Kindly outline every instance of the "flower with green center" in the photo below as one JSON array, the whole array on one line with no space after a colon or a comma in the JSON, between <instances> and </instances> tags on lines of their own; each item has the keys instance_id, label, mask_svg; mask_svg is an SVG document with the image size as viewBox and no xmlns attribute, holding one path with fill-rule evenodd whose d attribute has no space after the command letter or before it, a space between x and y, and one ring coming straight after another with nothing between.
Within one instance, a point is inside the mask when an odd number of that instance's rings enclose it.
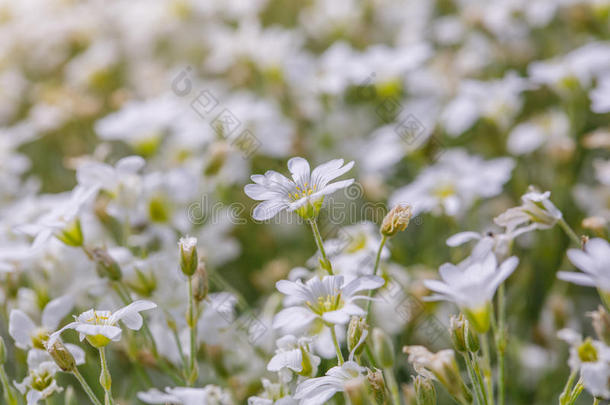
<instances>
[{"instance_id":1,"label":"flower with green center","mask_svg":"<svg viewBox=\"0 0 610 405\"><path fill-rule=\"evenodd\" d=\"M344 165L343 159L332 160L317 167L311 172L308 161L300 157L293 157L288 162L288 167L291 173L292 180L275 171L268 171L263 175L254 175L250 177L255 184L249 184L245 186L244 191L251 198L262 202L254 208L253 219L261 221L268 220L284 210L291 212L296 211L302 218L311 219L316 217L322 205L325 196L352 184L354 180L352 179L329 183L334 179L344 174L353 167L354 162L350 162Z\"/></svg>"},{"instance_id":2,"label":"flower with green center","mask_svg":"<svg viewBox=\"0 0 610 405\"><path fill-rule=\"evenodd\" d=\"M368 299L367 294L359 294L382 286L385 282L381 277L373 276L367 276L356 278L347 284L343 276L325 276L322 278L314 277L303 284L300 280L294 282L283 280L277 282L275 287L287 297L284 302L287 307L276 315L273 322L273 327L289 330L297 330L308 327L318 318L328 325L341 324L347 324L352 316L365 316L366 312L354 302Z\"/></svg>"},{"instance_id":3,"label":"flower with green center","mask_svg":"<svg viewBox=\"0 0 610 405\"><path fill-rule=\"evenodd\" d=\"M516 268L519 260L514 256L509 258L499 265L494 254L490 253L483 257L471 257L456 265L448 263L442 265L439 270L442 281L436 280L424 280L425 286L436 294L426 298L430 300L444 300L454 302L467 317L477 332L484 333L490 328L491 302L496 290Z\"/></svg>"},{"instance_id":4,"label":"flower with green center","mask_svg":"<svg viewBox=\"0 0 610 405\"><path fill-rule=\"evenodd\" d=\"M106 346L112 341L120 341L122 329L118 325L118 321L122 321L129 329L138 330L142 327L143 319L139 312L157 307L157 305L149 301L143 300L138 300L114 312L104 310L100 311L92 309L85 312L76 317L76 321L69 324L52 334L49 338L49 344L53 343L55 339L58 339L60 334L67 329L73 329L79 332L79 337L81 341L86 338L89 343L96 348L100 348Z\"/></svg>"}]
</instances>

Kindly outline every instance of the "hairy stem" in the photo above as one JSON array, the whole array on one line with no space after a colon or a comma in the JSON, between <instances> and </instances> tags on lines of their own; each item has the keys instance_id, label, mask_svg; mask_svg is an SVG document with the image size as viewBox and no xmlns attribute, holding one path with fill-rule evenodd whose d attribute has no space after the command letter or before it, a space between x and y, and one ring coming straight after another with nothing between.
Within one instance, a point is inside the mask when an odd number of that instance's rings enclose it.
<instances>
[{"instance_id":1,"label":"hairy stem","mask_svg":"<svg viewBox=\"0 0 610 405\"><path fill-rule=\"evenodd\" d=\"M335 330L334 325L330 324L329 326L331 333L337 356L338 364L341 365L344 363L344 359L341 350L337 337Z\"/></svg>"},{"instance_id":2,"label":"hairy stem","mask_svg":"<svg viewBox=\"0 0 610 405\"><path fill-rule=\"evenodd\" d=\"M574 231L569 225L563 218L562 218L557 221L562 229L575 244L579 246L582 246L582 241Z\"/></svg>"}]
</instances>

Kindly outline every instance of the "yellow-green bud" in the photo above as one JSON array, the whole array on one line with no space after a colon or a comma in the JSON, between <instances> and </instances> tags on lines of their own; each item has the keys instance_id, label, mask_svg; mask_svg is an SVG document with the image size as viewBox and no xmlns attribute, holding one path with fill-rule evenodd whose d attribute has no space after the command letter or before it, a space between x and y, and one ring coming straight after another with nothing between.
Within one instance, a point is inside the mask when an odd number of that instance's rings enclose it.
<instances>
[{"instance_id":1,"label":"yellow-green bud","mask_svg":"<svg viewBox=\"0 0 610 405\"><path fill-rule=\"evenodd\" d=\"M113 281L121 280L122 276L122 272L120 267L116 261L109 254L106 249L102 248L95 248L91 250L91 254L96 264L96 269L99 276L103 278L107 278Z\"/></svg>"},{"instance_id":2,"label":"yellow-green bud","mask_svg":"<svg viewBox=\"0 0 610 405\"><path fill-rule=\"evenodd\" d=\"M0 365L1 367L4 363L5 364L7 356L5 343L4 342L3 338L0 335Z\"/></svg>"},{"instance_id":3,"label":"yellow-green bud","mask_svg":"<svg viewBox=\"0 0 610 405\"><path fill-rule=\"evenodd\" d=\"M368 369L367 372L367 378L371 388L373 395L375 399L375 403L380 404L387 404L386 388L384 378L381 370L376 369L375 371Z\"/></svg>"},{"instance_id":4,"label":"yellow-green bud","mask_svg":"<svg viewBox=\"0 0 610 405\"><path fill-rule=\"evenodd\" d=\"M416 396L416 401L417 405L436 405L436 393L434 385L430 379L422 375L417 375L414 381L414 385Z\"/></svg>"},{"instance_id":5,"label":"yellow-green bud","mask_svg":"<svg viewBox=\"0 0 610 405\"><path fill-rule=\"evenodd\" d=\"M467 352L477 353L480 347L478 337L473 331L468 320L464 316L462 313L458 317L452 316L450 322L450 335L455 349L459 352Z\"/></svg>"},{"instance_id":6,"label":"yellow-green bud","mask_svg":"<svg viewBox=\"0 0 610 405\"><path fill-rule=\"evenodd\" d=\"M193 237L187 237L189 236L180 239L178 244L180 253L180 266L182 271L185 275L190 277L196 272L198 265L198 258L196 246L197 244L197 239Z\"/></svg>"},{"instance_id":7,"label":"yellow-green bud","mask_svg":"<svg viewBox=\"0 0 610 405\"><path fill-rule=\"evenodd\" d=\"M390 337L382 330L378 328L374 328L372 334L373 347L375 356L379 364L384 368L391 368L394 363L394 350L392 342Z\"/></svg>"},{"instance_id":8,"label":"yellow-green bud","mask_svg":"<svg viewBox=\"0 0 610 405\"><path fill-rule=\"evenodd\" d=\"M408 204L398 204L388 212L383 221L380 230L382 234L388 237L392 237L397 233L403 231L408 227L410 220L412 216L412 207Z\"/></svg>"},{"instance_id":9,"label":"yellow-green bud","mask_svg":"<svg viewBox=\"0 0 610 405\"><path fill-rule=\"evenodd\" d=\"M600 340L606 343L606 345L610 345L610 316L606 310L600 305L597 310L588 314L593 318L592 324L597 335Z\"/></svg>"},{"instance_id":10,"label":"yellow-green bud","mask_svg":"<svg viewBox=\"0 0 610 405\"><path fill-rule=\"evenodd\" d=\"M207 296L209 291L209 286L207 273L205 263L201 261L193 277L193 281L192 285L193 291L193 296L196 301L199 302L203 301Z\"/></svg>"},{"instance_id":11,"label":"yellow-green bud","mask_svg":"<svg viewBox=\"0 0 610 405\"><path fill-rule=\"evenodd\" d=\"M52 345L47 345L47 350L55 362L63 372L70 372L74 371L76 367L76 363L74 357L66 347L60 340L56 340Z\"/></svg>"},{"instance_id":12,"label":"yellow-green bud","mask_svg":"<svg viewBox=\"0 0 610 405\"><path fill-rule=\"evenodd\" d=\"M364 333L368 333L368 326L366 322L365 318L353 316L351 319L348 327L347 338L348 349L351 353L353 351L355 356L360 355L364 349L365 343L360 341Z\"/></svg>"},{"instance_id":13,"label":"yellow-green bud","mask_svg":"<svg viewBox=\"0 0 610 405\"><path fill-rule=\"evenodd\" d=\"M62 230L55 234L57 238L64 243L69 246L75 247L79 247L83 246L84 240L82 232L81 224L79 219L75 219Z\"/></svg>"}]
</instances>

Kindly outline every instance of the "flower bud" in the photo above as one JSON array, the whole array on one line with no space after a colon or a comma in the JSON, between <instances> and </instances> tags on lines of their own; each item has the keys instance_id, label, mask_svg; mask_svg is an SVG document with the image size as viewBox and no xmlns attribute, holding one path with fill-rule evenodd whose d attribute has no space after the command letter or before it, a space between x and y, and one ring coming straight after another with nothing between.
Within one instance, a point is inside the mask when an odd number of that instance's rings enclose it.
<instances>
[{"instance_id":1,"label":"flower bud","mask_svg":"<svg viewBox=\"0 0 610 405\"><path fill-rule=\"evenodd\" d=\"M182 272L187 276L192 276L196 272L198 265L198 258L196 246L197 242L196 238L186 236L188 237L181 238L178 243L180 252L180 264Z\"/></svg>"},{"instance_id":2,"label":"flower bud","mask_svg":"<svg viewBox=\"0 0 610 405\"><path fill-rule=\"evenodd\" d=\"M392 342L390 337L382 330L378 328L374 328L372 333L373 347L375 356L380 365L384 368L391 368L394 363L394 350Z\"/></svg>"},{"instance_id":3,"label":"flower bud","mask_svg":"<svg viewBox=\"0 0 610 405\"><path fill-rule=\"evenodd\" d=\"M56 233L56 237L65 244L69 246L75 247L79 247L83 246L84 240L80 220L76 219L70 223L63 229L60 232Z\"/></svg>"},{"instance_id":4,"label":"flower bud","mask_svg":"<svg viewBox=\"0 0 610 405\"><path fill-rule=\"evenodd\" d=\"M462 313L458 317L452 316L450 322L450 334L455 349L459 352L467 352L477 353L480 347L478 337L473 331L468 321Z\"/></svg>"},{"instance_id":5,"label":"flower bud","mask_svg":"<svg viewBox=\"0 0 610 405\"><path fill-rule=\"evenodd\" d=\"M366 334L364 338L363 337L364 333L368 334L368 326L366 322L365 318L352 316L348 327L347 338L348 350L356 356L360 355L364 349L364 341L361 342L361 339L366 339Z\"/></svg>"},{"instance_id":6,"label":"flower bud","mask_svg":"<svg viewBox=\"0 0 610 405\"><path fill-rule=\"evenodd\" d=\"M354 379L349 380L345 385L345 391L349 399L350 405L367 405L369 402L368 398L367 381L364 376L359 377Z\"/></svg>"},{"instance_id":7,"label":"flower bud","mask_svg":"<svg viewBox=\"0 0 610 405\"><path fill-rule=\"evenodd\" d=\"M376 369L375 371L368 369L367 372L367 378L372 390L373 395L375 399L375 403L379 404L383 404L387 403L386 388L384 378L381 370Z\"/></svg>"},{"instance_id":8,"label":"flower bud","mask_svg":"<svg viewBox=\"0 0 610 405\"><path fill-rule=\"evenodd\" d=\"M100 277L109 279L115 281L121 280L122 276L122 272L120 267L117 263L104 248L93 248L90 252L95 263L97 272Z\"/></svg>"},{"instance_id":9,"label":"flower bud","mask_svg":"<svg viewBox=\"0 0 610 405\"><path fill-rule=\"evenodd\" d=\"M595 331L599 339L600 340L606 343L606 345L610 345L610 316L606 310L600 305L597 311L591 312L588 315L592 317L592 323Z\"/></svg>"},{"instance_id":10,"label":"flower bud","mask_svg":"<svg viewBox=\"0 0 610 405\"><path fill-rule=\"evenodd\" d=\"M6 361L7 355L6 351L6 347L3 339L1 335L0 338L0 366L2 366Z\"/></svg>"},{"instance_id":11,"label":"flower bud","mask_svg":"<svg viewBox=\"0 0 610 405\"><path fill-rule=\"evenodd\" d=\"M54 341L52 345L47 345L47 350L55 362L60 368L63 372L71 372L75 370L76 366L76 362L73 356L63 343L59 339Z\"/></svg>"},{"instance_id":12,"label":"flower bud","mask_svg":"<svg viewBox=\"0 0 610 405\"><path fill-rule=\"evenodd\" d=\"M405 230L407 227L412 216L412 207L408 204L398 204L388 212L383 221L380 230L383 236L392 237L397 233Z\"/></svg>"},{"instance_id":13,"label":"flower bud","mask_svg":"<svg viewBox=\"0 0 610 405\"><path fill-rule=\"evenodd\" d=\"M203 301L207 296L209 291L209 286L207 273L205 263L201 260L198 266L193 278L193 282L192 286L193 290L193 296L196 301L199 302Z\"/></svg>"},{"instance_id":14,"label":"flower bud","mask_svg":"<svg viewBox=\"0 0 610 405\"><path fill-rule=\"evenodd\" d=\"M422 375L417 375L414 381L414 385L416 397L416 401L417 405L436 405L436 393L434 385L430 379Z\"/></svg>"}]
</instances>

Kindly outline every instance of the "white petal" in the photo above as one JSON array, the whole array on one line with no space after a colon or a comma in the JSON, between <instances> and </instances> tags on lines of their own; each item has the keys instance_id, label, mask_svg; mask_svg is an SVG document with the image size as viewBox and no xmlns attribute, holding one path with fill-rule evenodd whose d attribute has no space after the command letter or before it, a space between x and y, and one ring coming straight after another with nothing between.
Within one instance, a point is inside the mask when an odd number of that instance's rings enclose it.
<instances>
[{"instance_id":1,"label":"white petal","mask_svg":"<svg viewBox=\"0 0 610 405\"><path fill-rule=\"evenodd\" d=\"M104 336L111 340L116 341L120 340L121 332L122 332L121 328L115 326L105 325L95 325L89 324L77 323L74 327L75 330L82 334L89 336L103 335Z\"/></svg>"},{"instance_id":2,"label":"white petal","mask_svg":"<svg viewBox=\"0 0 610 405\"><path fill-rule=\"evenodd\" d=\"M77 365L81 365L85 363L86 356L84 350L82 349L78 346L71 344L65 344L65 345L68 350L73 356Z\"/></svg>"},{"instance_id":3,"label":"white petal","mask_svg":"<svg viewBox=\"0 0 610 405\"><path fill-rule=\"evenodd\" d=\"M596 287L596 281L589 275L584 273L574 272L566 272L562 271L557 273L557 277L561 280L573 283L579 285L591 287Z\"/></svg>"},{"instance_id":4,"label":"white petal","mask_svg":"<svg viewBox=\"0 0 610 405\"><path fill-rule=\"evenodd\" d=\"M567 253L568 257L573 264L581 270L593 276L597 276L596 265L592 258L585 252L581 250L575 249L570 249Z\"/></svg>"},{"instance_id":5,"label":"white petal","mask_svg":"<svg viewBox=\"0 0 610 405\"><path fill-rule=\"evenodd\" d=\"M73 297L69 295L65 295L49 302L45 307L42 313L42 325L50 331L54 331L57 327L62 319L73 309L74 303Z\"/></svg>"},{"instance_id":6,"label":"white petal","mask_svg":"<svg viewBox=\"0 0 610 405\"><path fill-rule=\"evenodd\" d=\"M142 157L138 156L129 156L119 160L116 164L117 171L124 173L135 173L144 167L146 162Z\"/></svg>"},{"instance_id":7,"label":"white petal","mask_svg":"<svg viewBox=\"0 0 610 405\"><path fill-rule=\"evenodd\" d=\"M306 183L310 183L310 167L308 162L304 158L298 157L294 157L289 160L287 164L288 168L292 175L294 181L297 185L302 186Z\"/></svg>"},{"instance_id":8,"label":"white petal","mask_svg":"<svg viewBox=\"0 0 610 405\"><path fill-rule=\"evenodd\" d=\"M350 317L345 311L341 310L337 310L335 311L331 311L323 313L322 316L323 320L330 323L335 324L345 324L349 322L350 318Z\"/></svg>"},{"instance_id":9,"label":"white petal","mask_svg":"<svg viewBox=\"0 0 610 405\"><path fill-rule=\"evenodd\" d=\"M352 281L342 288L342 292L345 297L350 297L355 293L361 291L370 290L378 288L384 285L385 283L384 279L380 277L376 276L364 276L356 279Z\"/></svg>"},{"instance_id":10,"label":"white petal","mask_svg":"<svg viewBox=\"0 0 610 405\"><path fill-rule=\"evenodd\" d=\"M139 312L156 308L156 304L150 301L144 300L138 300L116 311L111 317L110 322L115 323L120 320L129 328L133 330L138 330L142 327L143 319Z\"/></svg>"},{"instance_id":11,"label":"white petal","mask_svg":"<svg viewBox=\"0 0 610 405\"><path fill-rule=\"evenodd\" d=\"M267 370L274 372L280 371L283 368L288 368L294 371L298 372L302 371L302 353L300 349L296 349L278 353L271 359L267 366Z\"/></svg>"},{"instance_id":12,"label":"white petal","mask_svg":"<svg viewBox=\"0 0 610 405\"><path fill-rule=\"evenodd\" d=\"M256 206L253 212L252 216L255 220L260 221L264 221L269 219L273 217L283 210L287 208L288 204L282 200L269 200L261 203Z\"/></svg>"},{"instance_id":13,"label":"white petal","mask_svg":"<svg viewBox=\"0 0 610 405\"><path fill-rule=\"evenodd\" d=\"M446 244L452 247L459 246L463 244L472 240L476 240L481 239L481 234L474 232L461 232L454 235L447 239Z\"/></svg>"},{"instance_id":14,"label":"white petal","mask_svg":"<svg viewBox=\"0 0 610 405\"><path fill-rule=\"evenodd\" d=\"M10 314L9 321L9 334L15 341L16 346L22 349L27 349L31 344L31 335L35 332L36 326L30 318L22 311L17 309L13 309Z\"/></svg>"},{"instance_id":15,"label":"white petal","mask_svg":"<svg viewBox=\"0 0 610 405\"><path fill-rule=\"evenodd\" d=\"M275 315L273 322L273 328L277 328L298 329L308 325L310 323L316 318L316 315L307 309L300 307L290 307L285 309L284 309Z\"/></svg>"}]
</instances>

